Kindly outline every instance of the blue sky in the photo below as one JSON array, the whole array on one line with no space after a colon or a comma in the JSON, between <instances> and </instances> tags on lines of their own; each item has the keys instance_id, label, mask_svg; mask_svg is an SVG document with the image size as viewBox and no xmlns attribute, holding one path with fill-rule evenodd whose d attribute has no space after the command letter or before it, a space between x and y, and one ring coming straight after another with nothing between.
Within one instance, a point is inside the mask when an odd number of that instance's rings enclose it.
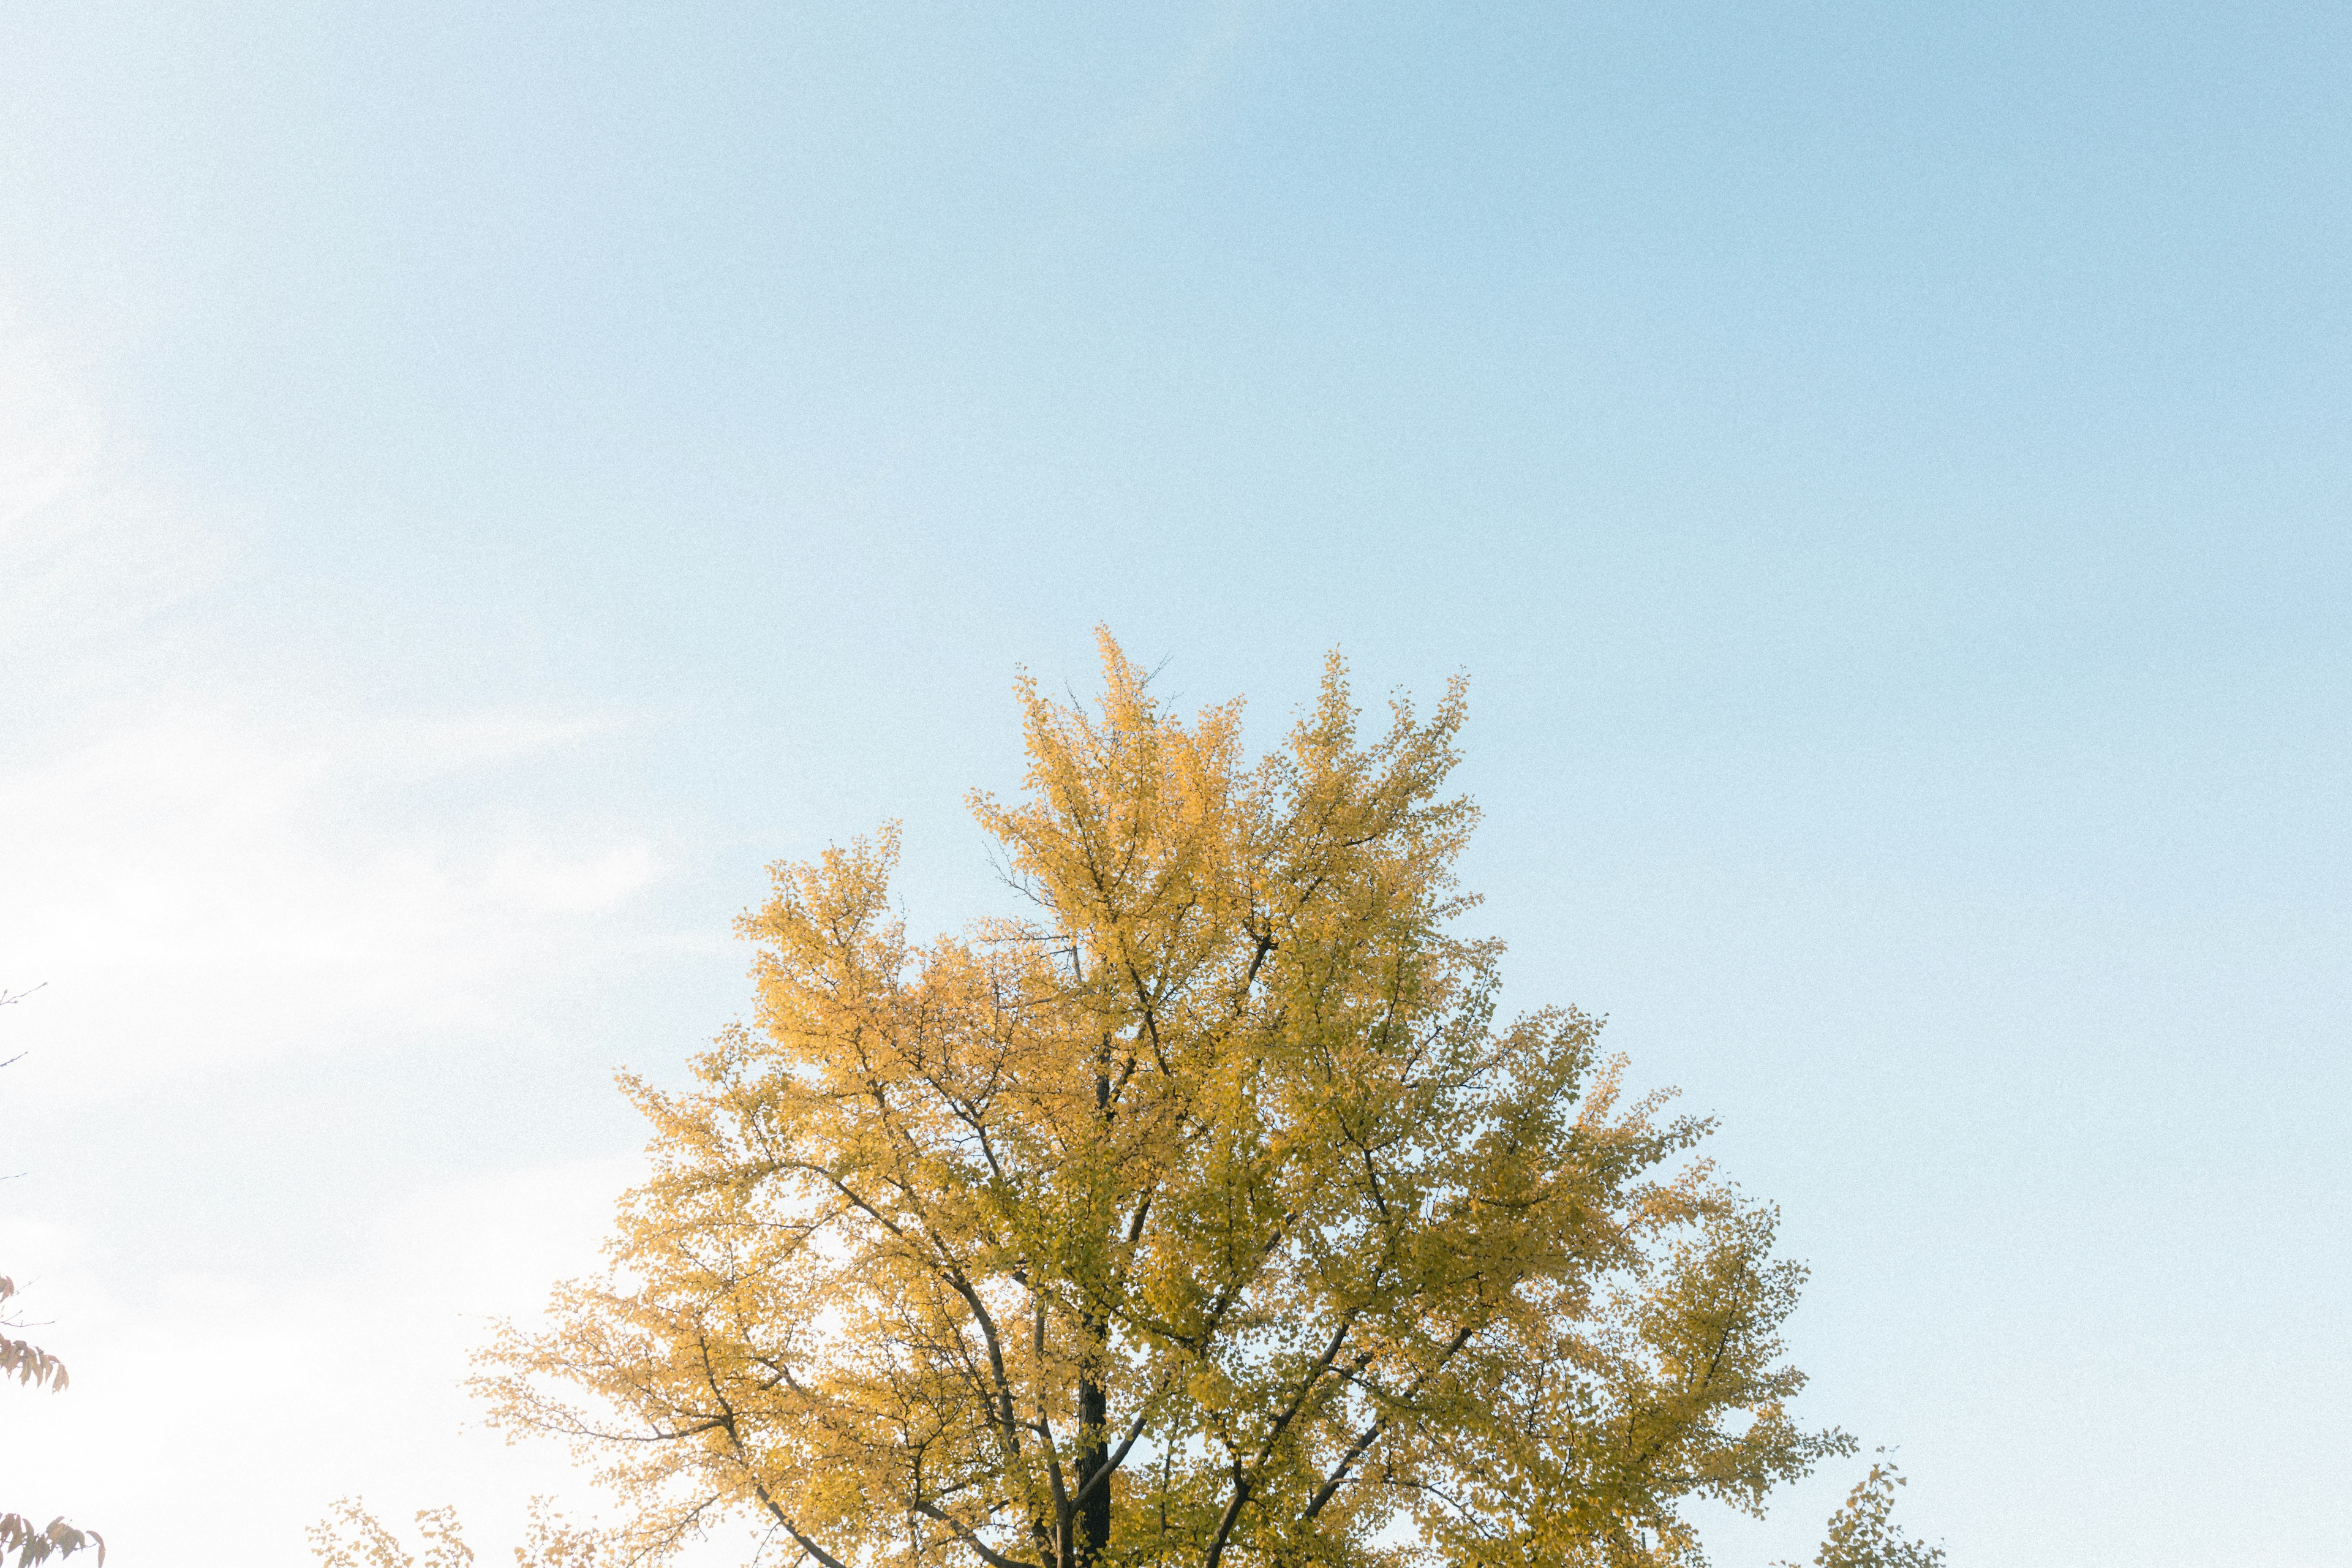
<instances>
[{"instance_id":1,"label":"blue sky","mask_svg":"<svg viewBox=\"0 0 2352 1568\"><path fill-rule=\"evenodd\" d=\"M1479 924L1509 941L1512 1000L1601 1010L1641 1076L1724 1118L1718 1154L1816 1268L1797 1335L1811 1416L1902 1447L1914 1520L1974 1563L2352 1563L2329 1502L2352 1460L2346 1048L2352 351L2352 17L2332 7L1780 5L1641 7L167 5L19 4L0 23L0 984L47 987L1 1016L16 1121L1 1233L78 1379L0 1432L12 1484L175 1563L254 1562L252 1541L189 1541L182 1508L242 1500L278 1562L334 1495L467 1503L488 1527L562 1464L453 1432L475 1313L525 1310L549 1277L583 1267L638 1139L608 1070L667 1073L743 1005L745 957L726 933L770 861L903 817L911 917L951 926L993 898L963 791L1015 784L1014 669L1084 687L1101 620L1188 702L1246 692L1267 738L1339 645L1368 695L1471 675ZM1806 1555L1844 1471L1717 1534L1723 1564Z\"/></svg>"}]
</instances>

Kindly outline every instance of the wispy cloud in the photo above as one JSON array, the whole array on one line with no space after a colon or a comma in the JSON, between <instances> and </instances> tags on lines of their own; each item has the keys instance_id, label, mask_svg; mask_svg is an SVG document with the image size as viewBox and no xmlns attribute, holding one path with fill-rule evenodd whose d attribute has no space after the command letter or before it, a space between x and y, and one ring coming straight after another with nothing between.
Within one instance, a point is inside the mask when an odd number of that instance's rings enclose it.
<instances>
[{"instance_id":1,"label":"wispy cloud","mask_svg":"<svg viewBox=\"0 0 2352 1568\"><path fill-rule=\"evenodd\" d=\"M215 584L231 552L224 536L196 525L136 473L106 439L102 422L90 401L78 392L67 363L0 302L0 658L5 658L9 708L21 723L28 705L87 697L91 678L133 660L137 630L163 610L201 595Z\"/></svg>"},{"instance_id":2,"label":"wispy cloud","mask_svg":"<svg viewBox=\"0 0 2352 1568\"><path fill-rule=\"evenodd\" d=\"M1244 47L1265 24L1269 6L1261 0L1213 0L1202 9L1183 47L1155 86L1109 133L1107 146L1114 154L1127 154L1190 134L1207 100Z\"/></svg>"},{"instance_id":3,"label":"wispy cloud","mask_svg":"<svg viewBox=\"0 0 2352 1568\"><path fill-rule=\"evenodd\" d=\"M0 636L11 713L0 721L0 985L48 984L43 1005L12 1020L11 1048L35 1047L12 1094L99 1093L286 1051L343 1049L514 1020L539 989L635 940L621 916L664 872L653 833L531 807L528 789L509 789L498 812L467 803L523 768L576 765L624 725L608 715L512 711L386 712L283 669L250 669L205 652L202 632L232 546L141 484L51 358L0 330Z\"/></svg>"},{"instance_id":4,"label":"wispy cloud","mask_svg":"<svg viewBox=\"0 0 2352 1568\"><path fill-rule=\"evenodd\" d=\"M436 818L401 798L403 777L437 755L439 771L490 767L550 748L550 727L526 720L496 735L470 718L457 737L429 721L275 721L226 700L208 711L117 722L0 770L0 816L13 843L0 909L0 951L16 984L47 983L45 1005L23 1021L43 1075L97 1089L282 1051L380 1043L419 1029L494 1026L510 1003L593 947L608 951L620 933L597 924L660 877L661 858L645 837L539 823L489 825Z\"/></svg>"},{"instance_id":5,"label":"wispy cloud","mask_svg":"<svg viewBox=\"0 0 2352 1568\"><path fill-rule=\"evenodd\" d=\"M19 1119L55 1110L102 1138L106 1117L62 1102L160 1090L232 1065L528 1031L545 998L589 975L606 984L665 945L644 909L667 864L657 830L614 816L551 804L631 728L613 714L477 708L394 711L304 669L240 661L234 652L236 532L188 516L140 478L57 361L0 319L0 988L44 987L35 1005L6 1009L7 1114ZM0 1215L0 1268L34 1285L45 1341L69 1358L75 1384L63 1397L17 1400L0 1436L9 1506L58 1510L105 1530L119 1555L194 1565L303 1561L300 1530L337 1495L360 1489L394 1512L450 1500L469 1505L490 1545L530 1490L577 1486L558 1455L508 1452L495 1437L457 1430L471 1413L456 1386L488 1312L529 1312L553 1277L588 1268L628 1162L587 1160L462 1178L414 1171L409 1196L374 1222L317 1205L317 1222L375 1233L356 1265L301 1279L241 1247L238 1189L197 1198L206 1231L230 1242L218 1269L173 1272L95 1232ZM96 1155L137 1172L145 1152L126 1139Z\"/></svg>"}]
</instances>

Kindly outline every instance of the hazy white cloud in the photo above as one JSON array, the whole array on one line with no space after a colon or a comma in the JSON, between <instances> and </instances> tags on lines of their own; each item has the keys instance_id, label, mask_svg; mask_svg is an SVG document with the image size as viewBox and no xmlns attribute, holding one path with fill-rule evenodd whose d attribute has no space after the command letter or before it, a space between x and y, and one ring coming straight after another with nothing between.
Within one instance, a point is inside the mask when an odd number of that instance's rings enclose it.
<instances>
[{"instance_id":1,"label":"hazy white cloud","mask_svg":"<svg viewBox=\"0 0 2352 1568\"><path fill-rule=\"evenodd\" d=\"M66 375L0 320L0 989L46 988L36 1004L6 1010L9 1115L32 1117L71 1099L151 1091L228 1065L472 1037L527 1037L551 995L614 984L673 944L644 911L666 868L657 834L602 811L551 805L551 777L592 763L625 726L607 715L504 710L389 711L289 668L241 664L208 634L237 615L223 568L237 552L139 480ZM75 1382L62 1396L16 1390L0 1433L1 1507L64 1514L106 1531L116 1561L205 1566L307 1561L300 1532L337 1497L360 1490L389 1518L449 1500L465 1508L488 1562L534 1490L586 1499L564 1456L485 1434L458 1385L493 1314L529 1315L553 1279L591 1269L629 1162L585 1161L456 1181L424 1167L390 1213L347 1215L315 1202L316 1222L373 1235L356 1266L289 1278L265 1247L224 1252L264 1261L180 1273L111 1239L103 1214L90 1233L0 1214L0 1268L26 1285L39 1339L68 1357ZM139 1181L179 1180L128 1140L101 1151ZM203 1216L234 1245L242 1215Z\"/></svg>"},{"instance_id":2,"label":"hazy white cloud","mask_svg":"<svg viewBox=\"0 0 2352 1568\"><path fill-rule=\"evenodd\" d=\"M423 720L289 725L225 704L210 712L122 720L0 769L0 816L9 838L7 882L0 899L0 948L13 985L47 983L49 993L18 1021L37 1068L90 1089L293 1049L330 1049L400 1038L424 1028L487 1027L511 1021L514 999L632 939L608 918L660 876L659 857L645 837L546 824L436 820L404 798L400 773L436 755L478 769L482 756L523 757L558 731L527 721L496 732L469 718L456 734Z\"/></svg>"},{"instance_id":3,"label":"hazy white cloud","mask_svg":"<svg viewBox=\"0 0 2352 1568\"><path fill-rule=\"evenodd\" d=\"M111 1557L193 1567L307 1562L301 1532L335 1498L360 1492L388 1520L441 1502L459 1505L485 1562L519 1531L526 1498L556 1495L576 1518L594 1511L595 1500L560 1450L541 1443L511 1446L486 1428L459 1385L493 1316L528 1321L541 1306L549 1280L592 1270L614 1196L635 1173L631 1162L586 1162L530 1168L421 1192L379 1224L364 1265L342 1275L296 1281L188 1273L148 1280L134 1295L110 1282L121 1275L89 1237L34 1224L0 1222L0 1243L39 1315L55 1320L37 1337L67 1359L74 1383L62 1395L20 1394L0 1430L0 1472L8 1478L9 1507L59 1511L107 1533Z\"/></svg>"},{"instance_id":4,"label":"hazy white cloud","mask_svg":"<svg viewBox=\"0 0 2352 1568\"><path fill-rule=\"evenodd\" d=\"M21 722L25 709L64 685L84 689L105 666L124 664L133 628L211 586L232 553L222 535L197 526L147 484L107 441L97 411L78 391L68 365L0 303L0 658L5 658L11 710Z\"/></svg>"},{"instance_id":5,"label":"hazy white cloud","mask_svg":"<svg viewBox=\"0 0 2352 1568\"><path fill-rule=\"evenodd\" d=\"M515 1021L536 988L646 938L620 916L663 872L651 836L603 823L472 810L457 804L469 784L590 745L617 726L597 715L375 712L275 671L247 672L196 652L207 584L229 550L135 481L52 363L0 327L0 643L16 716L0 728L0 987L48 986L42 1005L12 1016L11 1047L34 1048L15 1091L90 1093L292 1049L331 1049Z\"/></svg>"}]
</instances>

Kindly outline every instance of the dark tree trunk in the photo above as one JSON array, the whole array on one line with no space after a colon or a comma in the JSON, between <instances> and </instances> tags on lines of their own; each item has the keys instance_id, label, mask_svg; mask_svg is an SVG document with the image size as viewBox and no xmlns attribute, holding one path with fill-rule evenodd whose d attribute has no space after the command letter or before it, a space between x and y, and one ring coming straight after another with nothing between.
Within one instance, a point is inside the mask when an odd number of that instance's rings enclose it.
<instances>
[{"instance_id":1,"label":"dark tree trunk","mask_svg":"<svg viewBox=\"0 0 2352 1568\"><path fill-rule=\"evenodd\" d=\"M1081 1363L1077 1391L1079 1434L1076 1468L1076 1484L1083 1491L1109 1461L1107 1392L1101 1379L1108 1325L1089 1308L1081 1317L1085 1361ZM1109 1477L1104 1475L1079 1502L1069 1559L1070 1568L1091 1568L1106 1545L1110 1529L1112 1494ZM1095 1089L1097 1112L1106 1136L1112 1121L1110 1066L1113 1037L1105 1033L1097 1057Z\"/></svg>"},{"instance_id":2,"label":"dark tree trunk","mask_svg":"<svg viewBox=\"0 0 2352 1568\"><path fill-rule=\"evenodd\" d=\"M1107 1394L1100 1384L1083 1375L1078 1385L1078 1415L1083 1433L1077 1451L1076 1470L1079 1487L1085 1487L1108 1462L1109 1455L1107 1440ZM1107 1542L1110 1528L1111 1486L1107 1477L1080 1503L1075 1535L1074 1568L1089 1568Z\"/></svg>"}]
</instances>

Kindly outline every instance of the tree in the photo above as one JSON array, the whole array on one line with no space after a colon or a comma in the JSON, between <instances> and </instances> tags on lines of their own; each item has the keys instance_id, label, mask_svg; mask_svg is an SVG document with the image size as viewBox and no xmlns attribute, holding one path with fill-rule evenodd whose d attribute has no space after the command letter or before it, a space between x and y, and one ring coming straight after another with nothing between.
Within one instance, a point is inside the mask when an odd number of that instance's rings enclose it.
<instances>
[{"instance_id":1,"label":"tree","mask_svg":"<svg viewBox=\"0 0 2352 1568\"><path fill-rule=\"evenodd\" d=\"M561 1433L597 1458L635 1510L631 1552L657 1559L728 1510L749 1510L819 1565L1108 1565L1667 1564L1702 1561L1681 1506L1704 1496L1747 1510L1851 1439L1799 1428L1784 1407L1803 1384L1778 1339L1804 1270L1771 1256L1773 1211L1743 1200L1693 1154L1711 1124L1625 1095L1591 1017L1563 1007L1497 1023L1498 942L1460 936L1454 867L1477 813L1445 789L1466 711L1459 681L1426 720L1399 700L1385 735L1364 741L1339 658L1280 751L1245 762L1237 700L1180 721L1106 634L1097 712L1019 687L1029 763L1024 798L971 800L1028 911L917 947L888 901L897 831L773 869L773 897L740 927L757 946L755 1024L724 1031L683 1093L625 1080L652 1125L653 1175L625 1201L607 1276L559 1288L545 1331L502 1333L482 1381L509 1430Z\"/></svg>"},{"instance_id":2,"label":"tree","mask_svg":"<svg viewBox=\"0 0 2352 1568\"><path fill-rule=\"evenodd\" d=\"M41 1527L25 1516L12 1511L0 1511L0 1559L15 1551L19 1568L94 1548L102 1565L105 1550L102 1535L69 1525L61 1516ZM0 1335L0 1381L12 1379L21 1384L61 1393L70 1381L65 1365L52 1353L24 1340ZM25 1325L6 1305L18 1292L14 1279L0 1276L0 1328L16 1329ZM0 1004L15 999L0 993Z\"/></svg>"},{"instance_id":3,"label":"tree","mask_svg":"<svg viewBox=\"0 0 2352 1568\"><path fill-rule=\"evenodd\" d=\"M37 1526L28 1517L11 1511L0 1511L0 1560L14 1551L20 1568L94 1548L101 1566L106 1552L102 1535L69 1525L60 1515L46 1526ZM24 1340L0 1334L0 1382L12 1379L21 1384L62 1393L70 1380L63 1363L52 1353ZM14 1279L0 1276L0 1329L17 1330L26 1325L7 1305L18 1293ZM25 994L0 991L0 1006L14 1005ZM17 1058L10 1057L0 1067L11 1066Z\"/></svg>"}]
</instances>

